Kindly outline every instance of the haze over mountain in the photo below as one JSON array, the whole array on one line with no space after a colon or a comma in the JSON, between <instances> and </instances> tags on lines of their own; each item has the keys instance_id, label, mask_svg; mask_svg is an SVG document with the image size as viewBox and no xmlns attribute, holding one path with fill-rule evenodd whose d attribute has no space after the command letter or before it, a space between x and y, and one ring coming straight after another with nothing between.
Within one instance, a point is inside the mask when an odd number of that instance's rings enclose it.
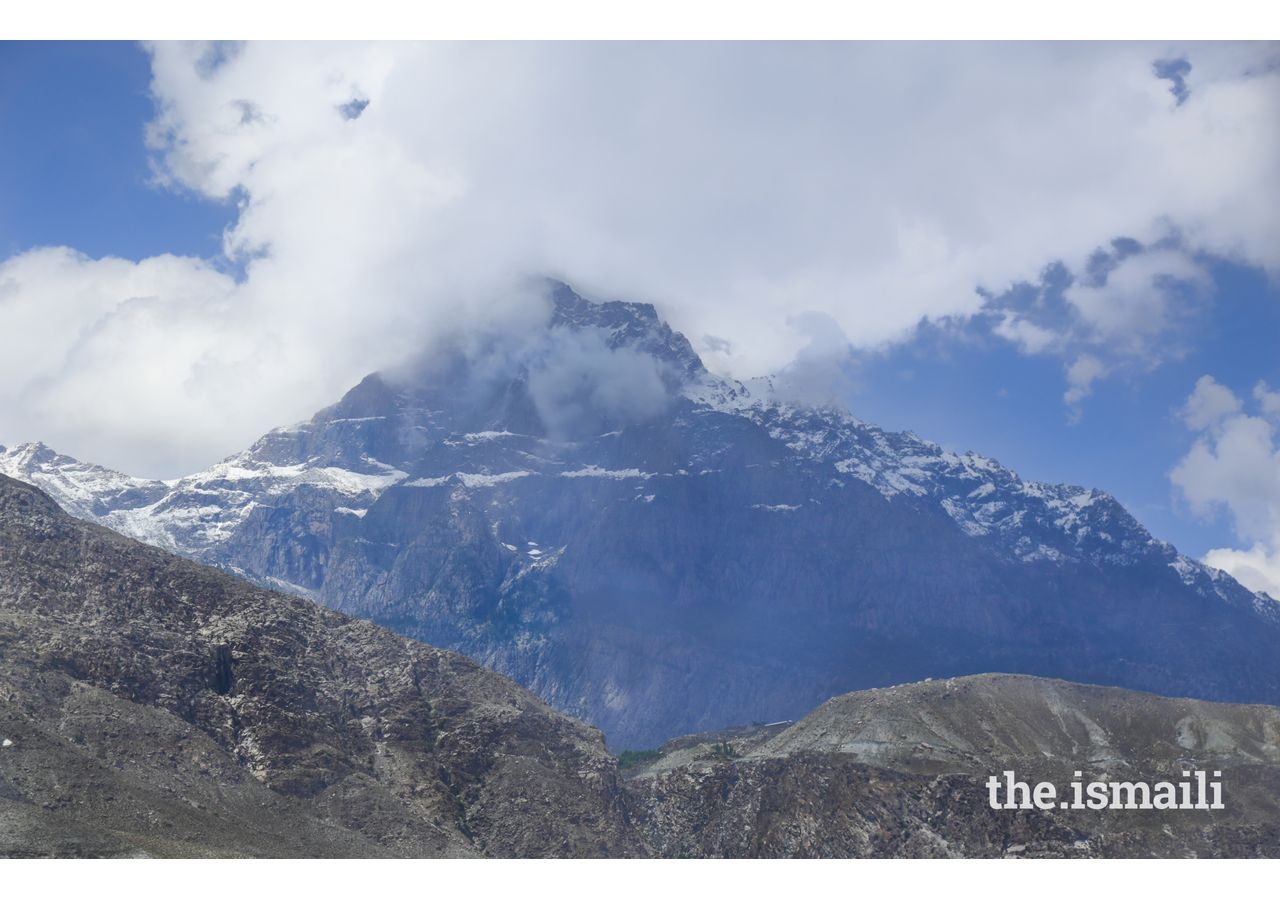
<instances>
[{"instance_id":1,"label":"haze over mountain","mask_svg":"<svg viewBox=\"0 0 1280 900\"><path fill-rule=\"evenodd\" d=\"M985 456L951 453L910 433L888 433L833 407L801 403L766 379L746 384L710 375L685 339L642 303L592 303L560 284L549 325L534 333L474 339L403 371L372 375L308 423L271 432L246 451L195 475L167 483L131 478L28 444L0 453L0 472L38 484L75 515L468 656L512 677L557 708L602 727L614 748L652 746L674 736L740 723L795 718L837 693L919 679L994 671L1022 672L1218 700L1280 703L1280 605L1155 539L1108 494L1086 488L1027 482Z\"/></svg>"}]
</instances>

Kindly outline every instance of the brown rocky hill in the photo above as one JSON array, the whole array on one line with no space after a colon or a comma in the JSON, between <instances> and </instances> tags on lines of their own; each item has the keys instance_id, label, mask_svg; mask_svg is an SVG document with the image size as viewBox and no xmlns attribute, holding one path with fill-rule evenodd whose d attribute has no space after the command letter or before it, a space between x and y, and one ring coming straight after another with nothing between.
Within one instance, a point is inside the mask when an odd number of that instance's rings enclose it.
<instances>
[{"instance_id":1,"label":"brown rocky hill","mask_svg":"<svg viewBox=\"0 0 1280 900\"><path fill-rule=\"evenodd\" d=\"M668 742L658 756L631 770L628 788L636 798L633 817L659 854L702 856L1280 856L1280 708L1266 706L1210 703L1026 676L980 675L851 693L834 698L798 722L712 733ZM1026 782L1051 781L1067 798L1077 770L1082 782L1180 781L1182 771L1221 771L1223 810L991 810L985 779L1010 769Z\"/></svg>"},{"instance_id":2,"label":"brown rocky hill","mask_svg":"<svg viewBox=\"0 0 1280 900\"><path fill-rule=\"evenodd\" d=\"M70 517L38 490L0 475L0 740L10 742L0 749L0 855L479 855L574 856L634 854L641 844L627 826L615 766L597 730L558 713L512 682L454 653L438 650L295 598L272 593Z\"/></svg>"}]
</instances>

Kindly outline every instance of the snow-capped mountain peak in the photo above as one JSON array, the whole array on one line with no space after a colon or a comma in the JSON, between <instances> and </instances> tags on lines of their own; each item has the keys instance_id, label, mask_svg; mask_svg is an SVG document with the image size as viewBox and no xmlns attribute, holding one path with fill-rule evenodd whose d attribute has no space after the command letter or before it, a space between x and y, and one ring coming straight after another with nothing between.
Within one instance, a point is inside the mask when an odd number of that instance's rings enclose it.
<instances>
[{"instance_id":1,"label":"snow-capped mountain peak","mask_svg":"<svg viewBox=\"0 0 1280 900\"><path fill-rule=\"evenodd\" d=\"M766 378L741 383L708 373L688 343L644 303L591 303L561 284L546 334L533 355L508 354L478 362L462 353L411 376L372 375L310 421L267 433L251 447L201 472L167 483L135 479L30 445L0 452L0 472L38 484L75 514L254 579L381 622L410 636L464 652L516 678L562 709L584 716L630 747L731 722L787 718L837 692L925 677L983 671L1017 671L1218 699L1280 701L1280 605L1156 540L1111 495L1089 488L1026 481L987 456L952 452L913 434L886 431L837 408L804 405L781 397ZM617 407L640 380L643 415ZM622 381L599 366L626 367Z\"/></svg>"}]
</instances>

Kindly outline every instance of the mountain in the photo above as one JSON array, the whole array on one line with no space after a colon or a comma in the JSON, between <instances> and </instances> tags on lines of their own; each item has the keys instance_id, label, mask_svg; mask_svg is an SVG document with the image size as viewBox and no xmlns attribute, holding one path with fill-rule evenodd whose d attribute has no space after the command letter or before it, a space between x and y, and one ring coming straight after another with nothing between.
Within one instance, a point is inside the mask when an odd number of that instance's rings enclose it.
<instances>
[{"instance_id":1,"label":"mountain","mask_svg":"<svg viewBox=\"0 0 1280 900\"><path fill-rule=\"evenodd\" d=\"M860 688L993 671L1018 672L1213 700L1280 703L1280 605L1153 538L1114 498L1097 490L1024 481L988 457L950 452L908 433L888 433L839 409L789 402L765 380L745 384L709 374L688 342L643 303L592 303L562 284L551 290L547 327L530 334L475 337L465 346L439 349L404 371L371 375L308 423L267 433L252 447L201 473L169 482L137 480L29 445L0 452L0 471L41 486L69 510L134 537L470 657L515 679L556 708L602 728L615 748L653 747L672 737L744 722L796 718L833 696Z\"/></svg>"},{"instance_id":2,"label":"mountain","mask_svg":"<svg viewBox=\"0 0 1280 900\"><path fill-rule=\"evenodd\" d=\"M0 477L0 855L329 856L629 856L643 849L625 821L616 768L598 731L555 712L516 684L456 654L431 648L297 598L276 594L70 517L33 487Z\"/></svg>"}]
</instances>

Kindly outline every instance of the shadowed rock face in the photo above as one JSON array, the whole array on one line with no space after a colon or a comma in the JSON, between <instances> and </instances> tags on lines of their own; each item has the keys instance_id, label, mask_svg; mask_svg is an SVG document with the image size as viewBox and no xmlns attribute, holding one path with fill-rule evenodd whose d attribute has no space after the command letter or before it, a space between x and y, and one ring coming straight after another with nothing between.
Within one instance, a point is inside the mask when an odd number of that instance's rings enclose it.
<instances>
[{"instance_id":1,"label":"shadowed rock face","mask_svg":"<svg viewBox=\"0 0 1280 900\"><path fill-rule=\"evenodd\" d=\"M640 846L624 817L615 765L596 730L557 713L514 683L455 654L425 646L294 597L275 594L72 518L32 487L0 476L0 737L11 743L0 749L0 855L519 855L536 856L629 855Z\"/></svg>"},{"instance_id":2,"label":"shadowed rock face","mask_svg":"<svg viewBox=\"0 0 1280 900\"><path fill-rule=\"evenodd\" d=\"M635 799L633 817L659 854L682 856L1280 856L1280 708L1219 704L1023 676L981 675L849 694L834 698L797 723L718 732L669 742L658 757L631 771L628 786ZM1052 781L1064 797L1078 770L1082 782L1178 781L1183 770L1222 771L1223 810L991 810L986 778L1010 770L1026 782Z\"/></svg>"}]
</instances>

